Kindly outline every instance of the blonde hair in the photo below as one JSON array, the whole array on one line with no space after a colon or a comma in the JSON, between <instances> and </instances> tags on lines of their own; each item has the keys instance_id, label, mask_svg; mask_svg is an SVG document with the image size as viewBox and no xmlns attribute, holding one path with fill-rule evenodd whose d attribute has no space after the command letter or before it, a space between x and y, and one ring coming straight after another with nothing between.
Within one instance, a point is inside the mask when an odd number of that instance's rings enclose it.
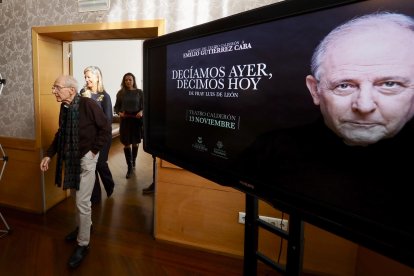
<instances>
[{"instance_id":1,"label":"blonde hair","mask_svg":"<svg viewBox=\"0 0 414 276\"><path fill-rule=\"evenodd\" d=\"M101 70L96 66L89 66L84 69L84 74L87 74L85 73L90 72L97 77L97 92L102 92L104 91L104 87L103 83ZM84 89L85 91L90 90L87 87L86 83L84 86Z\"/></svg>"}]
</instances>

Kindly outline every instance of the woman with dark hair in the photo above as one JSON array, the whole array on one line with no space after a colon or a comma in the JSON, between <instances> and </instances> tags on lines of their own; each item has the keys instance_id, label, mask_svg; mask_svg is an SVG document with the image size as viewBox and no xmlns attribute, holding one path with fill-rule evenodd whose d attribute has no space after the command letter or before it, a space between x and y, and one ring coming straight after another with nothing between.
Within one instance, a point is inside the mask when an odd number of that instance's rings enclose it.
<instances>
[{"instance_id":1,"label":"woman with dark hair","mask_svg":"<svg viewBox=\"0 0 414 276\"><path fill-rule=\"evenodd\" d=\"M129 178L135 165L136 159L138 152L138 145L141 141L142 137L142 128L143 106L143 91L137 88L135 76L131 73L126 73L123 77L120 90L118 91L114 108L115 112L120 116L120 138L121 142L124 146L124 152L128 169L127 170L126 178Z\"/></svg>"}]
</instances>

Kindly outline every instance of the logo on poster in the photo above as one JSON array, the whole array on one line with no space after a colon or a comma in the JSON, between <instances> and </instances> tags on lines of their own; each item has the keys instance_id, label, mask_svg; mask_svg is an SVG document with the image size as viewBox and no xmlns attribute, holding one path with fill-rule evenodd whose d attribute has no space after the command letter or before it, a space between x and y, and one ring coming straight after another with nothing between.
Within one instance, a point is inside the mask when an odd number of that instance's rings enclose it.
<instances>
[{"instance_id":1,"label":"logo on poster","mask_svg":"<svg viewBox=\"0 0 414 276\"><path fill-rule=\"evenodd\" d=\"M226 159L228 159L226 149L225 151L224 145L222 141L217 141L216 145L213 149L213 151L212 155Z\"/></svg>"},{"instance_id":2,"label":"logo on poster","mask_svg":"<svg viewBox=\"0 0 414 276\"><path fill-rule=\"evenodd\" d=\"M207 152L208 150L207 146L203 143L203 138L201 137L197 137L197 138L196 142L192 144L192 148L198 151L203 152Z\"/></svg>"}]
</instances>

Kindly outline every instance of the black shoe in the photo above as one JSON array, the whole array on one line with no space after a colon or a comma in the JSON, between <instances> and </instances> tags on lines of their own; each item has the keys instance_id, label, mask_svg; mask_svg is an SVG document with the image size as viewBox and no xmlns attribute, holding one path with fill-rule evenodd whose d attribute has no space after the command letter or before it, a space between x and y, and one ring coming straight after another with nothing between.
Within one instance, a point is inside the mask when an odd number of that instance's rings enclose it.
<instances>
[{"instance_id":1,"label":"black shoe","mask_svg":"<svg viewBox=\"0 0 414 276\"><path fill-rule=\"evenodd\" d=\"M153 182L149 187L143 189L142 192L144 194L150 194L154 193L154 190L155 186Z\"/></svg>"},{"instance_id":2,"label":"black shoe","mask_svg":"<svg viewBox=\"0 0 414 276\"><path fill-rule=\"evenodd\" d=\"M69 259L68 263L69 267L74 268L78 267L81 262L87 254L89 250L89 246L87 245L85 246L81 246L77 245L73 253Z\"/></svg>"},{"instance_id":3,"label":"black shoe","mask_svg":"<svg viewBox=\"0 0 414 276\"><path fill-rule=\"evenodd\" d=\"M71 242L76 240L77 239L78 231L79 230L77 226L76 229L68 234L67 236L66 234L65 241Z\"/></svg>"},{"instance_id":4,"label":"black shoe","mask_svg":"<svg viewBox=\"0 0 414 276\"><path fill-rule=\"evenodd\" d=\"M126 178L129 179L132 172L132 168L133 167L129 166L127 171Z\"/></svg>"}]
</instances>

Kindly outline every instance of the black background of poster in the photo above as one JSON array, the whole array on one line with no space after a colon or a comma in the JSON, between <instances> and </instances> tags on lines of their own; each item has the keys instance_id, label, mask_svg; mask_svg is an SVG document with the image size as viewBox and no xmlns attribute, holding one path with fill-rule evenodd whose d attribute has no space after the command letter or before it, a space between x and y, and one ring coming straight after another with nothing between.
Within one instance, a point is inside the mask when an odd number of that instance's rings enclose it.
<instances>
[{"instance_id":1,"label":"black background of poster","mask_svg":"<svg viewBox=\"0 0 414 276\"><path fill-rule=\"evenodd\" d=\"M324 193L311 186L299 185L294 188L281 184L262 181L259 177L249 180L248 185L244 185L245 172L234 167L235 158L258 137L267 131L305 125L315 120L319 113L313 103L305 85L305 78L310 72L310 58L319 41L336 26L356 16L383 10L397 11L414 16L414 6L411 0L330 1L326 0L304 1L294 0L271 5L153 39L144 43L144 91L145 95L144 140L144 149L148 152L220 184L230 186L259 197L286 212L295 212L307 221L414 267L414 235L409 218L411 208L408 191L397 188L400 183L390 183L388 189L392 191L386 199L383 192L376 192L376 183L370 183L361 189L357 184L346 187L333 187ZM227 68L235 64L259 63L264 61L273 78L262 80L259 91L244 91L238 99L230 98L189 97L186 90L177 89L171 79L171 69L198 68L223 65ZM186 112L189 108L221 113L236 114L241 119L237 131L205 125L188 123ZM205 46L241 40L252 43L252 49L242 51L186 58L181 58L184 51ZM385 201L384 207L358 212L364 202L365 193L378 202ZM211 154L211 150L218 141L223 142L228 158L221 158ZM200 136L208 151L197 151L192 147Z\"/></svg>"},{"instance_id":2,"label":"black background of poster","mask_svg":"<svg viewBox=\"0 0 414 276\"><path fill-rule=\"evenodd\" d=\"M258 25L213 35L208 37L167 46L167 86L166 127L167 147L176 149L191 155L196 159L200 157L200 153L196 151L191 151L189 147L200 136L210 150L219 139L227 148L227 158L231 159L253 141L258 135L270 129L288 127L311 122L315 117L316 112L304 82L305 77L309 70L309 65L303 62L309 60L310 52L303 53L302 36L300 30L304 28L303 22L277 22L262 23L258 32ZM219 79L223 80L225 88L221 89L177 89L177 80L172 78L171 71L181 69L218 68L223 67L226 75ZM231 114L238 118L237 128L233 130L213 126L191 123L185 119L188 109L195 110L201 109L207 112L223 114ZM258 66L263 66L266 65L265 72L273 74L269 76L252 76L257 82L257 90L253 90L253 85L248 89L229 89L228 77L236 78L229 74L233 66L255 65L252 70L254 75ZM221 45L229 42L240 42L239 45L252 45L250 49L232 51L188 58L182 58L187 49L198 49L204 46ZM208 92L235 93L238 97L196 96L187 95L190 90L196 90L204 93ZM246 85L246 79L250 79L245 68L242 76L238 76L238 81L243 78L242 85ZM205 153L203 158L207 158L212 162L220 162L221 160ZM274 33L275 28L281 28L280 32ZM295 28L287 28L293 23ZM292 105L295 110L300 112L292 112ZM294 74L290 69L291 65L294 69Z\"/></svg>"}]
</instances>

